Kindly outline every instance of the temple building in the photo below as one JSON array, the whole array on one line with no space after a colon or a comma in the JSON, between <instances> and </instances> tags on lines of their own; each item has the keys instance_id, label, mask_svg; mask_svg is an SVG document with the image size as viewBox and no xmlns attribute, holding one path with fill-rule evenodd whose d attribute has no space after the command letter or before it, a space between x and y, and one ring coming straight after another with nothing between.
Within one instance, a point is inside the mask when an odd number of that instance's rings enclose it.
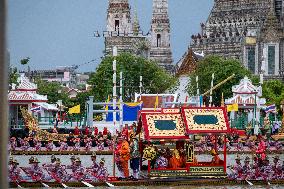
<instances>
[{"instance_id":1,"label":"temple building","mask_svg":"<svg viewBox=\"0 0 284 189\"><path fill-rule=\"evenodd\" d=\"M215 0L213 8L205 24L201 23L201 31L196 35L192 35L192 40L190 46L194 52L202 53L203 52L207 55L219 55L228 58L232 58L239 59L245 67L255 74L263 73L265 79L284 79L284 7L284 0Z\"/></svg>"},{"instance_id":2,"label":"temple building","mask_svg":"<svg viewBox=\"0 0 284 189\"><path fill-rule=\"evenodd\" d=\"M170 43L170 23L168 13L168 0L153 0L153 10L151 26L151 30L145 35L140 29L139 23L136 10L134 15L134 19L131 18L131 13L130 6L128 0L109 0L109 3L107 13L107 22L106 31L104 32L105 44L105 55L111 55L113 47L117 46L119 52L128 52L151 59L157 62L161 67L165 68L168 72L173 72L174 70L171 48Z\"/></svg>"}]
</instances>

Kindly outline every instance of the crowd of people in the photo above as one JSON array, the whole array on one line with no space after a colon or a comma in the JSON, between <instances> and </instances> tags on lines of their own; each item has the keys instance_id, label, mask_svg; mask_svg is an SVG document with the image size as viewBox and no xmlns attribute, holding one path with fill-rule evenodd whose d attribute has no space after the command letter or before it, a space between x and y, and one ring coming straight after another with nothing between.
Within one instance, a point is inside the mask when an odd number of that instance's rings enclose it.
<instances>
[{"instance_id":1,"label":"crowd of people","mask_svg":"<svg viewBox=\"0 0 284 189\"><path fill-rule=\"evenodd\" d=\"M20 167L18 162L15 158L11 157L9 159L9 181L18 183L21 182L26 181L39 182L37 181L46 182L55 181L60 183L67 182L74 182L87 181L91 182L102 181L106 181L108 178L108 172L106 167L104 158L101 158L99 163L96 158L97 157L95 151L91 156L92 165L89 167L84 167L81 163L80 158L73 155L70 157L70 161L71 161L69 165L62 165L60 158L56 158L53 154L51 157L51 163L43 163L40 167L40 162L37 158L33 157L33 156L29 158L29 165L31 166L25 167Z\"/></svg>"},{"instance_id":2,"label":"crowd of people","mask_svg":"<svg viewBox=\"0 0 284 189\"><path fill-rule=\"evenodd\" d=\"M229 178L231 179L242 180L266 180L264 181L275 180L284 179L284 160L281 166L280 160L278 155L277 155L273 157L273 161L272 164L267 156L263 159L255 155L256 156L253 156L252 160L247 156L246 156L242 165L241 160L241 159L238 155L235 160L236 161L234 166L231 166L227 167L231 170L231 174L229 174Z\"/></svg>"}]
</instances>

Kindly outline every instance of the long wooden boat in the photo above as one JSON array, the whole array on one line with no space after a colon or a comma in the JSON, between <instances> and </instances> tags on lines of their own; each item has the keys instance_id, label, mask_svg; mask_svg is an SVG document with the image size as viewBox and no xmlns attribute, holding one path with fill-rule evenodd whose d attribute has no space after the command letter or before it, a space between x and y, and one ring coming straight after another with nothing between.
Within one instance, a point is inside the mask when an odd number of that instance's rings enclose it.
<instances>
[{"instance_id":1,"label":"long wooden boat","mask_svg":"<svg viewBox=\"0 0 284 189\"><path fill-rule=\"evenodd\" d=\"M51 154L58 155L68 155L72 154L77 155L91 155L92 153L92 151L86 152L88 151L11 151L11 155L53 155ZM239 151L235 150L233 151L227 151L227 154L250 154L253 152L249 151ZM113 152L108 150L106 151L96 151L96 154L99 155L112 155L113 153ZM284 150L271 150L270 153L275 154L283 154L284 152ZM204 152L194 151L195 154L210 154L210 152ZM222 152L218 152L221 154L222 154Z\"/></svg>"},{"instance_id":2,"label":"long wooden boat","mask_svg":"<svg viewBox=\"0 0 284 189\"><path fill-rule=\"evenodd\" d=\"M134 181L110 181L109 183L115 186L194 186L192 185L199 186L222 186L245 185L249 185L249 182L253 184L254 185L261 185L265 186L270 185L284 185L284 180L273 180L269 181L257 180L252 180L248 181L242 180L217 179L204 179L193 178L189 179L150 179ZM20 183L10 183L10 188L16 188L20 186L26 188L37 188L44 187L44 184L46 184L51 187L58 188L63 188L63 185L61 183L51 182L47 182L43 183L39 182L22 182ZM67 182L69 183L64 183L66 186L71 187L86 187L86 185L82 182ZM104 182L96 182L94 183L88 183L95 187L102 186L109 186L108 183Z\"/></svg>"}]
</instances>

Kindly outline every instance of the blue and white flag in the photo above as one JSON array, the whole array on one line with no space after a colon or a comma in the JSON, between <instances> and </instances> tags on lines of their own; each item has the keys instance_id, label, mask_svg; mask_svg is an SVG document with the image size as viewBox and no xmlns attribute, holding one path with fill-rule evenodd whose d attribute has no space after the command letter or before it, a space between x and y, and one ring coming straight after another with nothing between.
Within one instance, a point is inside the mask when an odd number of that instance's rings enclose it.
<instances>
[{"instance_id":1,"label":"blue and white flag","mask_svg":"<svg viewBox=\"0 0 284 189\"><path fill-rule=\"evenodd\" d=\"M276 113L276 105L274 104L270 105L268 105L265 110L266 113L272 112L270 113Z\"/></svg>"},{"instance_id":2,"label":"blue and white flag","mask_svg":"<svg viewBox=\"0 0 284 189\"><path fill-rule=\"evenodd\" d=\"M35 112L39 113L41 110L41 106L35 106L30 109L32 110L30 111Z\"/></svg>"}]
</instances>

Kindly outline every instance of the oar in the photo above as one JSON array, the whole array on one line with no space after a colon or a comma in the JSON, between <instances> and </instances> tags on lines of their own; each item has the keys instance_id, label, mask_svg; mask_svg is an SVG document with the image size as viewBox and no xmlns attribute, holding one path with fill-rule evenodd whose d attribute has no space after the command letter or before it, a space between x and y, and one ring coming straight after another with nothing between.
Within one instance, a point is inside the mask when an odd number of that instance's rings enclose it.
<instances>
[{"instance_id":1,"label":"oar","mask_svg":"<svg viewBox=\"0 0 284 189\"><path fill-rule=\"evenodd\" d=\"M60 184L65 188L68 188L68 186L63 183Z\"/></svg>"},{"instance_id":2,"label":"oar","mask_svg":"<svg viewBox=\"0 0 284 189\"><path fill-rule=\"evenodd\" d=\"M81 181L83 184L89 187L94 187L94 186L87 182L83 181Z\"/></svg>"},{"instance_id":3,"label":"oar","mask_svg":"<svg viewBox=\"0 0 284 189\"><path fill-rule=\"evenodd\" d=\"M49 188L49 185L46 184L42 182L40 183L45 187Z\"/></svg>"},{"instance_id":4,"label":"oar","mask_svg":"<svg viewBox=\"0 0 284 189\"><path fill-rule=\"evenodd\" d=\"M251 186L253 186L253 183L247 180L244 180Z\"/></svg>"},{"instance_id":5,"label":"oar","mask_svg":"<svg viewBox=\"0 0 284 189\"><path fill-rule=\"evenodd\" d=\"M110 187L116 187L114 185L108 182L104 182Z\"/></svg>"}]
</instances>

